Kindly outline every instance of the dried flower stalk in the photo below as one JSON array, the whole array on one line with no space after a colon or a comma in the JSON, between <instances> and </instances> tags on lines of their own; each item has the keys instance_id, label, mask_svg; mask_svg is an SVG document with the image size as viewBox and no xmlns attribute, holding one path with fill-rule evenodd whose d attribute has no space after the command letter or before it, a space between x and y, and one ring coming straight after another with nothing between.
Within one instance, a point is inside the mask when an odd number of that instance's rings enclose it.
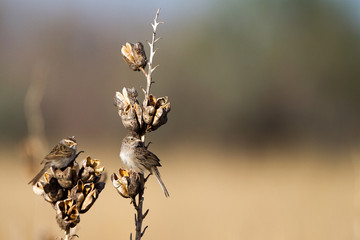
<instances>
[{"instance_id":1,"label":"dried flower stalk","mask_svg":"<svg viewBox=\"0 0 360 240\"><path fill-rule=\"evenodd\" d=\"M136 231L135 240L140 240L148 227L147 225L143 230L142 227L142 223L149 211L149 209L146 210L144 214L143 211L143 203L144 199L143 195L144 191L145 181L143 174L139 174L140 176L140 185L139 189L140 189L138 196L138 200L137 202L135 196L132 200L133 205L136 211L135 216L135 223ZM130 240L132 240L132 234L130 234Z\"/></svg>"},{"instance_id":2,"label":"dried flower stalk","mask_svg":"<svg viewBox=\"0 0 360 240\"><path fill-rule=\"evenodd\" d=\"M148 70L147 74L144 73L147 79L147 88L145 94L145 99L149 99L149 95L152 82L153 84L152 78L152 74L159 65L157 65L154 67L152 67L153 63L153 58L158 49L156 49L154 50L156 42L162 38L156 38L156 36L157 28L159 24L163 24L165 22L158 22L157 20L160 12L160 8L159 8L156 13L154 20L155 21L151 24L153 29L152 40L151 42L148 42L148 44L150 48L150 53L148 65Z\"/></svg>"},{"instance_id":3,"label":"dried flower stalk","mask_svg":"<svg viewBox=\"0 0 360 240\"><path fill-rule=\"evenodd\" d=\"M148 227L142 228L142 224L144 219L150 210L148 209L143 213L144 192L146 180L154 172L166 196L170 196L169 195L161 179L157 167L161 167L160 160L153 153L147 150L148 146L145 145L145 137L146 133L156 130L167 122L167 115L170 110L170 104L167 97L156 98L149 93L153 82L152 78L152 74L159 65L153 66L154 55L159 50L155 48L155 43L162 38L156 38L157 27L164 22L157 22L160 11L158 8L153 23L151 23L153 31L151 42L147 42L150 48L150 53L148 61L142 45L138 42L134 44L128 43L122 46L121 53L124 60L131 69L135 71L141 71L146 78L146 90L143 89L145 97L141 105L137 99L138 93L134 88L123 88L122 92L116 92L114 100L114 105L118 108L118 112L124 126L129 132L123 141L120 156L125 164L130 167L130 170L120 169L118 175L114 173L111 177L113 185L121 196L125 198L130 198L133 205L136 211L135 216L135 239L140 240ZM144 171L151 173L144 179ZM145 62L147 62L148 69L145 71ZM132 240L132 233L129 238Z\"/></svg>"}]
</instances>

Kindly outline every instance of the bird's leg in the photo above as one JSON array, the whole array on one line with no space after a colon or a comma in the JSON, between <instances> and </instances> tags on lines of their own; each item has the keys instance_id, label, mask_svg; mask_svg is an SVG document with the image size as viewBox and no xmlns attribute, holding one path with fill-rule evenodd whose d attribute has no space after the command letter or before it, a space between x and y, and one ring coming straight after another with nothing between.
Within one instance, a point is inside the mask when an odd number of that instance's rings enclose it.
<instances>
[{"instance_id":1,"label":"bird's leg","mask_svg":"<svg viewBox=\"0 0 360 240\"><path fill-rule=\"evenodd\" d=\"M150 174L144 179L144 182L146 182L150 176L151 174L152 176L152 173L148 173Z\"/></svg>"},{"instance_id":2,"label":"bird's leg","mask_svg":"<svg viewBox=\"0 0 360 240\"><path fill-rule=\"evenodd\" d=\"M145 147L147 150L149 146L152 142L150 141Z\"/></svg>"}]
</instances>

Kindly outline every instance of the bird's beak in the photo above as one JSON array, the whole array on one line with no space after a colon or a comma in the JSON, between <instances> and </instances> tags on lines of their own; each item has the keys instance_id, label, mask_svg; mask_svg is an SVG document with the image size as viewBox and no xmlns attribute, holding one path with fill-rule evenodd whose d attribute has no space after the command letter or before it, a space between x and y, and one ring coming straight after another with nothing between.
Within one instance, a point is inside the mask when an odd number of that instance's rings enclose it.
<instances>
[{"instance_id":1,"label":"bird's beak","mask_svg":"<svg viewBox=\"0 0 360 240\"><path fill-rule=\"evenodd\" d=\"M74 142L74 146L77 146L77 144L78 143Z\"/></svg>"}]
</instances>

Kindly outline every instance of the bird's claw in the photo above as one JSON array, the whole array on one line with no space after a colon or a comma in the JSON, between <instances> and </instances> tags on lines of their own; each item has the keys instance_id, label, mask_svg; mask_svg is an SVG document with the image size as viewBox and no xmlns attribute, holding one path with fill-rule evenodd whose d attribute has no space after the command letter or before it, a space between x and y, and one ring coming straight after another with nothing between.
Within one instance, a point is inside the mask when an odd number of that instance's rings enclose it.
<instances>
[{"instance_id":1,"label":"bird's claw","mask_svg":"<svg viewBox=\"0 0 360 240\"><path fill-rule=\"evenodd\" d=\"M144 182L148 182L147 181L150 176L151 175L153 174L149 173L148 175L144 180Z\"/></svg>"},{"instance_id":2,"label":"bird's claw","mask_svg":"<svg viewBox=\"0 0 360 240\"><path fill-rule=\"evenodd\" d=\"M82 153L84 153L84 151L80 151L76 154L75 159Z\"/></svg>"},{"instance_id":3,"label":"bird's claw","mask_svg":"<svg viewBox=\"0 0 360 240\"><path fill-rule=\"evenodd\" d=\"M145 147L147 150L149 146L152 142L150 141Z\"/></svg>"}]
</instances>

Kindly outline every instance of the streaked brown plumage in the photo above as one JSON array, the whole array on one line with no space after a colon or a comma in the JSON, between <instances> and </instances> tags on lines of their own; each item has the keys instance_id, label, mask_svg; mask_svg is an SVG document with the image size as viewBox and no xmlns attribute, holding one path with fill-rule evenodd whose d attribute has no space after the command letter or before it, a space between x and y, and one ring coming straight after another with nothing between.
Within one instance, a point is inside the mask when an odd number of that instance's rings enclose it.
<instances>
[{"instance_id":1,"label":"streaked brown plumage","mask_svg":"<svg viewBox=\"0 0 360 240\"><path fill-rule=\"evenodd\" d=\"M140 138L137 134L133 132L129 132L129 134L123 140L121 148L120 157L125 165L134 170L138 172L144 173L148 172L155 175L166 197L169 197L169 194L161 178L159 171L157 167L161 167L160 160L156 155L148 150L144 145Z\"/></svg>"},{"instance_id":2,"label":"streaked brown plumage","mask_svg":"<svg viewBox=\"0 0 360 240\"><path fill-rule=\"evenodd\" d=\"M66 167L72 162L75 160L77 145L76 141L74 137L69 137L63 139L53 148L49 154L45 156L41 164L45 164L44 165L43 169L29 182L30 185L30 183L34 185L44 174L51 167L58 168L62 168Z\"/></svg>"}]
</instances>

